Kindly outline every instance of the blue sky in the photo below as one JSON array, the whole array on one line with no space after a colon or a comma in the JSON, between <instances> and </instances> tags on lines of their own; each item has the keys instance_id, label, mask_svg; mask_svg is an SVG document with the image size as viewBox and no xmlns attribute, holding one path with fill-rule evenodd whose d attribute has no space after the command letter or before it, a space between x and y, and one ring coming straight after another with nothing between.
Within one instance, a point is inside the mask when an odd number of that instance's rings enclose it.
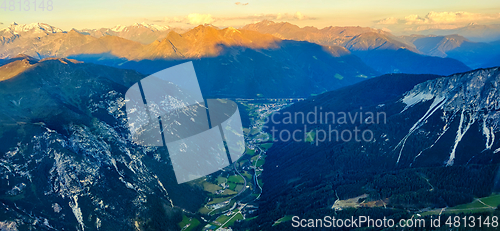
<instances>
[{"instance_id":1,"label":"blue sky","mask_svg":"<svg viewBox=\"0 0 500 231\"><path fill-rule=\"evenodd\" d=\"M52 0L53 11L19 11L18 0L17 5L15 11L0 9L0 27L5 27L14 21L21 24L37 22L43 22L67 30L74 28L80 29L91 28L112 27L119 24L128 25L138 22L175 26L192 26L197 23L207 22L220 27L232 26L236 27L264 19L268 19L276 21L287 21L300 26L315 26L320 28L332 25L337 26L366 26L390 29L404 29L410 27L439 27L444 25L448 27L474 22L480 24L500 23L500 2L496 0L467 1L463 0L422 0L418 1L384 0L377 1L367 0L334 1L324 0L279 0L275 1L253 0L237 0L233 1L225 0L204 1L198 0L171 1L133 0L74 0L70 1Z\"/></svg>"}]
</instances>

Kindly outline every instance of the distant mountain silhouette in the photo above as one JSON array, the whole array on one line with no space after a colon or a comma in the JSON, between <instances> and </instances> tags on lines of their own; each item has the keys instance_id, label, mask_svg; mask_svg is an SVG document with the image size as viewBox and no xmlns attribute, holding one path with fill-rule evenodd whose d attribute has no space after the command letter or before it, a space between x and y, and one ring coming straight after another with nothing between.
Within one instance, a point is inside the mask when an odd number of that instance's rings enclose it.
<instances>
[{"instance_id":1,"label":"distant mountain silhouette","mask_svg":"<svg viewBox=\"0 0 500 231\"><path fill-rule=\"evenodd\" d=\"M413 43L406 41L387 32L366 27L327 27L322 29L318 29L314 27L307 27L301 28L295 25L285 22L277 23L265 20L261 22L247 25L242 29L254 30L263 33L268 33L284 39L289 39L314 42L323 45L336 45L344 47L360 57L363 61L376 70L383 73L402 73L419 74L424 73L446 75L470 70L468 67L459 61L448 58L444 59L438 59L418 54L425 53L418 50Z\"/></svg>"},{"instance_id":2,"label":"distant mountain silhouette","mask_svg":"<svg viewBox=\"0 0 500 231\"><path fill-rule=\"evenodd\" d=\"M457 34L467 38L468 39L475 42L490 42L500 40L500 24L486 25L480 25L472 23L466 26L453 29L431 29L427 30L419 31L419 34L428 35L436 35L443 36Z\"/></svg>"},{"instance_id":3,"label":"distant mountain silhouette","mask_svg":"<svg viewBox=\"0 0 500 231\"><path fill-rule=\"evenodd\" d=\"M203 93L208 96L253 98L258 97L306 97L352 84L376 76L378 72L369 67L343 47L335 46L321 46L313 43L280 39L270 35L248 30L238 30L233 28L219 29L208 25L197 27L185 33L181 34L171 31L165 39L146 45L115 36L108 35L96 38L73 31L48 35L37 41L36 46L28 45L31 40L20 38L13 42L6 44L5 56L13 56L15 52L27 49L29 54L41 58L48 56L66 57L78 60L122 68L133 69L145 74L151 74L184 61L193 60L198 72Z\"/></svg>"},{"instance_id":4,"label":"distant mountain silhouette","mask_svg":"<svg viewBox=\"0 0 500 231\"><path fill-rule=\"evenodd\" d=\"M307 41L317 43L323 45L331 45L342 46L352 51L357 50L389 49L394 50L403 48L416 51L414 47L403 42L398 38L387 32L380 30L367 27L335 27L331 26L320 29L313 27L305 27L301 28L295 25L285 22L278 23L271 21L265 20L258 23L250 24L241 28L247 30L252 30L273 35L283 39L289 39L301 41Z\"/></svg>"},{"instance_id":5,"label":"distant mountain silhouette","mask_svg":"<svg viewBox=\"0 0 500 231\"><path fill-rule=\"evenodd\" d=\"M496 66L488 63L493 59L500 53L500 44L498 41L489 43L483 42L473 42L463 36L457 35L452 35L440 36L430 35L426 36L422 35L402 36L402 38L406 41L415 45L418 50L424 54L432 56L443 57L447 57L459 60L460 61L472 68L484 68Z\"/></svg>"},{"instance_id":6,"label":"distant mountain silhouette","mask_svg":"<svg viewBox=\"0 0 500 231\"><path fill-rule=\"evenodd\" d=\"M136 23L128 26L118 25L112 28L89 29L77 30L78 32L83 34L90 35L97 38L108 35L116 36L137 42L144 44L149 44L157 40L165 38L170 31L174 30L183 31L176 28L171 28L167 26L161 26L152 24L142 23Z\"/></svg>"}]
</instances>

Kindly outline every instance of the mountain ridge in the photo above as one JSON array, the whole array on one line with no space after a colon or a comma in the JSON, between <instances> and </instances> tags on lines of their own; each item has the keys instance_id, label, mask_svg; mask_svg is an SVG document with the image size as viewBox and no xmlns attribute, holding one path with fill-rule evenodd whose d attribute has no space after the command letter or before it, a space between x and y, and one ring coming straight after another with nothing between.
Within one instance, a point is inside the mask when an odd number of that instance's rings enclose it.
<instances>
[{"instance_id":1,"label":"mountain ridge","mask_svg":"<svg viewBox=\"0 0 500 231\"><path fill-rule=\"evenodd\" d=\"M451 58L436 59L422 54L413 43L405 42L404 38L397 37L388 32L380 30L364 27L326 27L321 30L313 27L307 27L301 28L297 26L286 22L278 23L270 21L262 21L262 22L246 25L242 29L254 30L263 33L268 33L284 39L289 39L313 42L322 45L336 45L344 47L359 57L372 68L382 73L399 73L420 74L425 73L432 74L447 75L470 70L466 65L459 61ZM453 68L447 70L438 68L444 66ZM436 62L442 63L438 65L434 64Z\"/></svg>"},{"instance_id":2,"label":"mountain ridge","mask_svg":"<svg viewBox=\"0 0 500 231\"><path fill-rule=\"evenodd\" d=\"M13 78L0 82L0 122L0 153L2 153L0 174L5 177L0 182L0 216L4 219L15 221L17 228L72 230L116 229L125 230L139 228L153 230L177 230L177 223L182 221L182 210L196 210L204 200L202 189L185 184L177 185L165 149L145 148L133 144L129 137L124 100L126 89L145 76L136 72L99 65L82 63L60 58L49 58L35 62L33 66ZM9 63L21 62L26 59Z\"/></svg>"},{"instance_id":3,"label":"mountain ridge","mask_svg":"<svg viewBox=\"0 0 500 231\"><path fill-rule=\"evenodd\" d=\"M443 208L471 202L474 197L489 196L497 186L498 167L500 162L500 140L497 135L500 131L499 95L498 84L500 76L500 67L476 70L447 76L432 76L395 74L383 76L320 95L297 103L285 109L273 121L283 121L285 113L322 111L338 113L385 112L388 122L343 124L327 123L267 124L269 130L273 128L279 132L284 130L293 131L304 129L304 124L317 138L319 130L353 131L355 127L360 131L371 130L374 135L372 141L356 142L352 139L347 142L326 139L322 142L287 141L277 139L267 153L264 165L263 182L266 186L261 198L257 223L262 227L272 227L284 210L288 214L303 214L306 218L334 212L334 202L366 194L369 202L382 200L384 209L377 207L335 210L336 217L348 217L359 213L382 217L410 217L429 208ZM385 81L393 82L390 88L384 85ZM283 228L289 224L278 224Z\"/></svg>"},{"instance_id":4,"label":"mountain ridge","mask_svg":"<svg viewBox=\"0 0 500 231\"><path fill-rule=\"evenodd\" d=\"M498 63L493 65L488 63L493 60L500 50L500 47L498 41L489 43L483 42L474 42L460 35L455 34L453 35L440 36L436 35L419 35L401 36L404 40L415 45L419 51L427 55L439 57L447 57L456 59L462 62L472 68L485 68L499 65Z\"/></svg>"},{"instance_id":5,"label":"mountain ridge","mask_svg":"<svg viewBox=\"0 0 500 231\"><path fill-rule=\"evenodd\" d=\"M288 39L313 42L323 45L334 45L346 47L350 50L365 50L368 48L364 46L358 46L357 44L364 41L358 36L368 33L377 38L381 39L383 42L372 46L378 47L386 43L390 44L391 49L405 48L416 52L415 48L407 44L400 42L398 38L382 30L365 27L337 27L332 26L321 29L314 27L305 27L301 28L288 22L277 23L272 21L265 20L258 23L250 24L242 27L242 29L258 31L262 33L268 33L279 37L283 39Z\"/></svg>"}]
</instances>

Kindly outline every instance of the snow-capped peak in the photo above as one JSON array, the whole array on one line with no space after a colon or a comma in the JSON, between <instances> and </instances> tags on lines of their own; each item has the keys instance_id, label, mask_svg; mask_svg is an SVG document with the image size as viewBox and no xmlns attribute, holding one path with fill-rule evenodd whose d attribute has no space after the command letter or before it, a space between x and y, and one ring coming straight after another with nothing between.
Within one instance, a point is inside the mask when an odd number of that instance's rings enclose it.
<instances>
[{"instance_id":1,"label":"snow-capped peak","mask_svg":"<svg viewBox=\"0 0 500 231\"><path fill-rule=\"evenodd\" d=\"M130 26L126 26L118 25L110 29L113 31L117 32L121 32L130 28L131 27L144 27L153 31L165 31L169 29L169 27L167 26L156 25L152 24L148 24L144 22L140 23L136 23Z\"/></svg>"},{"instance_id":2,"label":"snow-capped peak","mask_svg":"<svg viewBox=\"0 0 500 231\"><path fill-rule=\"evenodd\" d=\"M126 27L127 26L118 25L110 29L113 31L118 32L119 32L123 31Z\"/></svg>"},{"instance_id":3,"label":"snow-capped peak","mask_svg":"<svg viewBox=\"0 0 500 231\"><path fill-rule=\"evenodd\" d=\"M169 29L171 29L167 26L156 25L152 24L153 25L148 25L151 27L159 31L165 31Z\"/></svg>"},{"instance_id":4,"label":"snow-capped peak","mask_svg":"<svg viewBox=\"0 0 500 231\"><path fill-rule=\"evenodd\" d=\"M22 24L21 25L16 23L17 22L13 22L7 29L14 34L18 34L26 32L45 33L47 34L52 33L60 33L64 32L64 31L58 28L49 25L44 23L40 23Z\"/></svg>"}]
</instances>

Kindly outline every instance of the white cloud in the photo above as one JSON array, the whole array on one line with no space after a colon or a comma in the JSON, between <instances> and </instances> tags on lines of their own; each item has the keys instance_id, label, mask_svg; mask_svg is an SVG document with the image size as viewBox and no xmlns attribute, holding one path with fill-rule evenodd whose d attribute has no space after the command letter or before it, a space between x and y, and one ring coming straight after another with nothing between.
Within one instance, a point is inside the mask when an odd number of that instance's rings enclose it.
<instances>
[{"instance_id":1,"label":"white cloud","mask_svg":"<svg viewBox=\"0 0 500 231\"><path fill-rule=\"evenodd\" d=\"M235 4L238 5L245 6L249 4L249 3L236 2Z\"/></svg>"},{"instance_id":2,"label":"white cloud","mask_svg":"<svg viewBox=\"0 0 500 231\"><path fill-rule=\"evenodd\" d=\"M485 14L480 14L464 12L430 12L426 17L423 22L430 23L457 23L455 22L469 23L479 21L492 20L496 19L500 19L500 14L495 14L491 15Z\"/></svg>"},{"instance_id":3,"label":"white cloud","mask_svg":"<svg viewBox=\"0 0 500 231\"><path fill-rule=\"evenodd\" d=\"M404 30L411 31L416 31L430 29L452 29L465 26L471 23L485 24L494 23L500 23L500 13L496 14L484 14L465 12L462 11L458 12L436 12L432 11L424 16L420 16L415 14L406 16L403 18L397 18L391 17L380 20L375 24L383 25L387 25L405 27Z\"/></svg>"},{"instance_id":4,"label":"white cloud","mask_svg":"<svg viewBox=\"0 0 500 231\"><path fill-rule=\"evenodd\" d=\"M187 16L188 23L194 25L207 24L211 24L216 21L210 14L202 14L192 13Z\"/></svg>"},{"instance_id":5,"label":"white cloud","mask_svg":"<svg viewBox=\"0 0 500 231\"><path fill-rule=\"evenodd\" d=\"M188 15L181 17L165 17L164 19L158 20L152 20L153 22L174 23L190 24L193 25L211 24L219 20L211 15L212 14L204 14L192 13Z\"/></svg>"},{"instance_id":6,"label":"white cloud","mask_svg":"<svg viewBox=\"0 0 500 231\"><path fill-rule=\"evenodd\" d=\"M265 14L260 14L248 15L232 17L215 17L210 14L204 14L192 13L186 16L182 17L166 17L162 19L156 20L149 20L158 23L158 22L165 23L177 23L194 25L207 24L219 23L220 24L230 24L235 21L248 21L248 23L261 21L264 20L275 20L286 21L309 20L315 20L315 18L305 15L300 12L297 12L293 14L287 13Z\"/></svg>"},{"instance_id":7,"label":"white cloud","mask_svg":"<svg viewBox=\"0 0 500 231\"><path fill-rule=\"evenodd\" d=\"M305 15L298 11L296 13L292 14L287 13L267 14L259 14L251 16L241 17L239 18L243 18L257 20L266 20L264 19L271 20L282 20L286 21L305 20L314 20L317 18L310 17Z\"/></svg>"},{"instance_id":8,"label":"white cloud","mask_svg":"<svg viewBox=\"0 0 500 231\"><path fill-rule=\"evenodd\" d=\"M301 12L297 11L295 14L281 13L274 14L270 14L259 16L263 19L274 20L286 20L290 21L297 20L312 20L316 19L302 14Z\"/></svg>"},{"instance_id":9,"label":"white cloud","mask_svg":"<svg viewBox=\"0 0 500 231\"><path fill-rule=\"evenodd\" d=\"M388 17L390 18L386 18L377 22L377 24L381 24L388 25L397 24L399 20L398 19L393 17Z\"/></svg>"},{"instance_id":10,"label":"white cloud","mask_svg":"<svg viewBox=\"0 0 500 231\"><path fill-rule=\"evenodd\" d=\"M426 16L422 17L418 15L409 15L401 19L393 18L395 17L386 18L377 22L377 24L385 24L389 25L392 24L403 23L408 25L419 24L447 24L468 23L490 21L500 20L500 14L483 14L464 12L436 12L430 11Z\"/></svg>"},{"instance_id":11,"label":"white cloud","mask_svg":"<svg viewBox=\"0 0 500 231\"><path fill-rule=\"evenodd\" d=\"M305 17L302 13L297 11L294 16L296 19L301 20L305 19Z\"/></svg>"}]
</instances>

